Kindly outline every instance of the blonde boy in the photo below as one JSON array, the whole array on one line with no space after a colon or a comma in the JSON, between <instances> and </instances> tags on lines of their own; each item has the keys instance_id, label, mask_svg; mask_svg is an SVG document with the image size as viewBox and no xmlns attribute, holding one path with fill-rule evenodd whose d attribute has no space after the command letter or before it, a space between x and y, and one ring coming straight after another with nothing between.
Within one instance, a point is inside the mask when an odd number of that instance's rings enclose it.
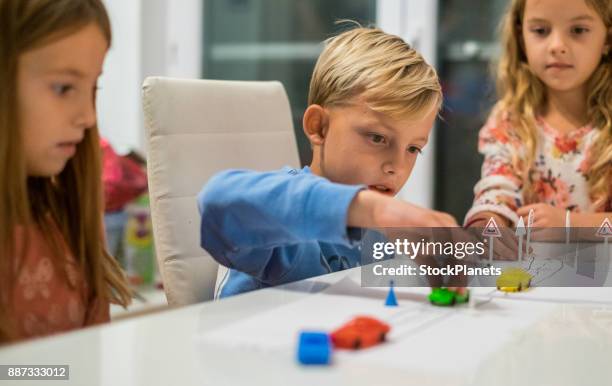
<instances>
[{"instance_id":1,"label":"blonde boy","mask_svg":"<svg viewBox=\"0 0 612 386\"><path fill-rule=\"evenodd\" d=\"M355 28L328 40L316 64L310 85L308 107L303 116L303 129L312 146L313 158L311 165L300 170L288 168L265 173L242 170L230 170L218 174L209 181L197 198L202 217L201 244L221 264L230 268L229 275L221 291L221 297L302 279L360 265L360 254L354 243L360 236L359 228L378 227L413 227L456 226L455 220L449 215L419 207L393 198L409 177L418 156L427 143L430 131L442 101L441 89L435 70L413 49L400 38L373 28Z\"/></svg>"}]
</instances>

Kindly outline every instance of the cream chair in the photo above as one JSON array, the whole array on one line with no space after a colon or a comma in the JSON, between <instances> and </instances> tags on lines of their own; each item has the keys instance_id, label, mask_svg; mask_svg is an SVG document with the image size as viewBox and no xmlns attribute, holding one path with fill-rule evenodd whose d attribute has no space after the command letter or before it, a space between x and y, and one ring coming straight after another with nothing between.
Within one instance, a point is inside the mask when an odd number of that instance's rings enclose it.
<instances>
[{"instance_id":1,"label":"cream chair","mask_svg":"<svg viewBox=\"0 0 612 386\"><path fill-rule=\"evenodd\" d=\"M147 148L147 162L153 226L157 258L169 304L183 305L213 299L218 275L218 265L206 251L201 248L199 240L200 220L196 199L197 194L212 175L221 170L231 168L245 168L259 170L272 170L287 165L299 167L299 159L288 100L283 87L279 82L263 82L188 80L157 77L148 77L143 83L143 103Z\"/></svg>"}]
</instances>

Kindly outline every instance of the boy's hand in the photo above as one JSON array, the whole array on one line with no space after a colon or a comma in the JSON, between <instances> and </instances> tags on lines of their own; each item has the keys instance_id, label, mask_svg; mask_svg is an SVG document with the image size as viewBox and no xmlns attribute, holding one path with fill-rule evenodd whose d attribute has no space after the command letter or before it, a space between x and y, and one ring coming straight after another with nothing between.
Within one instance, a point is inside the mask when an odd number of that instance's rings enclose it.
<instances>
[{"instance_id":1,"label":"boy's hand","mask_svg":"<svg viewBox=\"0 0 612 386\"><path fill-rule=\"evenodd\" d=\"M566 209L557 208L547 204L539 203L525 206L522 207L517 210L517 214L526 220L530 210L533 210L533 228L556 227L564 227L565 225Z\"/></svg>"},{"instance_id":2,"label":"boy's hand","mask_svg":"<svg viewBox=\"0 0 612 386\"><path fill-rule=\"evenodd\" d=\"M458 225L455 219L449 214L420 207L373 191L363 190L357 194L350 205L347 222L349 226L369 228L378 228L393 227L397 228L408 227L457 227Z\"/></svg>"}]
</instances>

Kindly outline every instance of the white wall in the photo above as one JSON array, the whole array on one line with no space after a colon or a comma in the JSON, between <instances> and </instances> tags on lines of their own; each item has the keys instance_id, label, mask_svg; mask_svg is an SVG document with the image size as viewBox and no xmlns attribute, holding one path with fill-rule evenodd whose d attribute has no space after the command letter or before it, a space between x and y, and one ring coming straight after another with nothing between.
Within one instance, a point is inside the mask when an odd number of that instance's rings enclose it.
<instances>
[{"instance_id":1,"label":"white wall","mask_svg":"<svg viewBox=\"0 0 612 386\"><path fill-rule=\"evenodd\" d=\"M419 51L430 64L436 67L437 18L438 0L378 0L377 7L377 26L389 33L395 34L401 37ZM403 199L425 207L433 208L434 190L435 156L435 128L431 134L427 145L422 155L420 155L411 176L398 196Z\"/></svg>"},{"instance_id":2,"label":"white wall","mask_svg":"<svg viewBox=\"0 0 612 386\"><path fill-rule=\"evenodd\" d=\"M101 132L119 152L126 152L131 148L140 148L142 143L140 134L142 125L140 110L140 94L141 62L140 49L142 40L140 32L141 14L141 0L104 0L110 16L113 35L112 45L104 63L103 74L99 81L100 88L97 101L98 111L98 122Z\"/></svg>"},{"instance_id":3,"label":"white wall","mask_svg":"<svg viewBox=\"0 0 612 386\"><path fill-rule=\"evenodd\" d=\"M167 62L166 75L174 77L200 78L202 66L202 51L203 43L202 38L203 10L203 0L169 0L167 23Z\"/></svg>"},{"instance_id":4,"label":"white wall","mask_svg":"<svg viewBox=\"0 0 612 386\"><path fill-rule=\"evenodd\" d=\"M141 86L145 77L154 75L193 78L199 78L201 72L202 0L104 0L110 16L113 32L113 43L105 61L103 74L99 82L101 89L98 94L98 119L101 132L119 153L127 153L131 148L145 153L144 133L141 102Z\"/></svg>"}]
</instances>

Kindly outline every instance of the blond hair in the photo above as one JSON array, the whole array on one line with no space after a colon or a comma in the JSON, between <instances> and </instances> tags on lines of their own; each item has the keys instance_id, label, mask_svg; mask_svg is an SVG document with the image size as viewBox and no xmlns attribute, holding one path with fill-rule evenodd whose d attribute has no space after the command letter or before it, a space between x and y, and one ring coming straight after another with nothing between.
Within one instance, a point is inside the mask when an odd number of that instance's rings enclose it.
<instances>
[{"instance_id":1,"label":"blond hair","mask_svg":"<svg viewBox=\"0 0 612 386\"><path fill-rule=\"evenodd\" d=\"M130 291L125 278L115 259L105 251L103 236L103 205L101 179L101 155L97 126L84 131L84 139L78 144L75 156L68 161L65 167L58 175L51 177L31 177L27 175L18 113L17 83L18 59L24 52L50 43L92 23L99 27L110 45L111 38L110 21L101 0L0 0L0 99L0 296L0 332L0 344L16 339L15 327L6 304L20 268L16 263L15 254L21 249L24 254L28 244L16 246L16 228L21 227L37 226L41 228L54 254L54 263L58 268L62 245L66 245L82 267L92 296L126 305L130 302ZM56 236L58 228L62 238ZM60 269L61 274L67 274Z\"/></svg>"},{"instance_id":2,"label":"blond hair","mask_svg":"<svg viewBox=\"0 0 612 386\"><path fill-rule=\"evenodd\" d=\"M526 0L512 0L502 20L501 28L502 54L497 65L497 89L500 100L493 110L507 113L517 135L526 148L524 160L514 160L516 166L522 171L523 186L526 202L533 201L534 194L530 176L535 157L537 136L536 119L546 101L546 87L529 68L522 42L522 26ZM605 211L611 197L612 159L612 55L608 51L588 81L587 114L588 122L599 131L590 148L588 158L589 166L588 185L594 211ZM597 12L602 19L608 31L612 26L612 2L608 0L586 0L587 5Z\"/></svg>"},{"instance_id":3,"label":"blond hair","mask_svg":"<svg viewBox=\"0 0 612 386\"><path fill-rule=\"evenodd\" d=\"M358 27L342 33L325 41L325 47L318 59L310 83L308 105L317 104L323 106L343 105L356 96L362 97L371 109L394 118L405 118L430 110L433 106L440 107L442 100L441 88L435 69L427 63L421 55L398 36L388 34L379 29Z\"/></svg>"}]
</instances>

